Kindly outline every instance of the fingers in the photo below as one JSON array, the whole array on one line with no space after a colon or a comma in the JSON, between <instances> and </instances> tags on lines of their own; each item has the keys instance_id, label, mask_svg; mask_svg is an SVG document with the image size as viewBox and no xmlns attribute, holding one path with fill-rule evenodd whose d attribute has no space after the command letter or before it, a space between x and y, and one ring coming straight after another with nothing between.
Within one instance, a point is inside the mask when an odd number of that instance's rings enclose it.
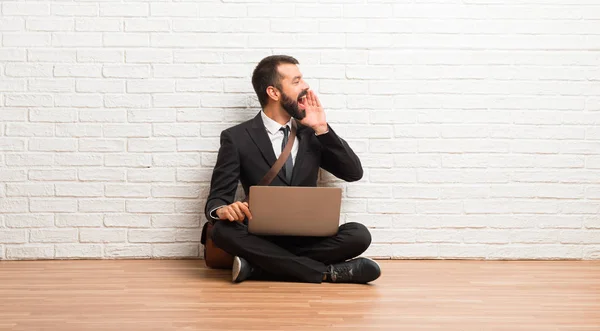
<instances>
[{"instance_id":1,"label":"fingers","mask_svg":"<svg viewBox=\"0 0 600 331\"><path fill-rule=\"evenodd\" d=\"M229 206L224 206L226 207L219 208L216 212L219 219L224 220L235 221L235 219L232 214Z\"/></svg>"},{"instance_id":2,"label":"fingers","mask_svg":"<svg viewBox=\"0 0 600 331\"><path fill-rule=\"evenodd\" d=\"M314 94L312 90L309 90L307 94L307 100L309 105L312 106L316 106L316 103L314 98Z\"/></svg>"},{"instance_id":3,"label":"fingers","mask_svg":"<svg viewBox=\"0 0 600 331\"><path fill-rule=\"evenodd\" d=\"M248 206L248 203L239 203L240 210L243 212L246 217L250 220L252 219L252 216Z\"/></svg>"},{"instance_id":4,"label":"fingers","mask_svg":"<svg viewBox=\"0 0 600 331\"><path fill-rule=\"evenodd\" d=\"M243 221L247 216L250 220L252 217L251 212L250 212L248 203L244 202L243 203L238 201L230 205L222 207L216 211L218 217L223 220L236 221Z\"/></svg>"},{"instance_id":5,"label":"fingers","mask_svg":"<svg viewBox=\"0 0 600 331\"><path fill-rule=\"evenodd\" d=\"M233 211L235 218L236 221L240 221L244 219L245 218L244 214L241 209L239 205L241 205L238 203L234 203L231 205L230 206Z\"/></svg>"},{"instance_id":6,"label":"fingers","mask_svg":"<svg viewBox=\"0 0 600 331\"><path fill-rule=\"evenodd\" d=\"M318 107L322 107L319 99L317 95L315 95L317 94L313 92L314 97L316 106Z\"/></svg>"}]
</instances>

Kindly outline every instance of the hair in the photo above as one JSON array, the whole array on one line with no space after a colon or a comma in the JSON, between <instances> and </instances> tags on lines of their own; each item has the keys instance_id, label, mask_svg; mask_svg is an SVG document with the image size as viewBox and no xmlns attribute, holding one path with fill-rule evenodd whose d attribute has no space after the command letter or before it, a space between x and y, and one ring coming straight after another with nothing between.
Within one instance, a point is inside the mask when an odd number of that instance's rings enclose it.
<instances>
[{"instance_id":1,"label":"hair","mask_svg":"<svg viewBox=\"0 0 600 331\"><path fill-rule=\"evenodd\" d=\"M281 90L281 86L280 82L282 78L277 69L279 65L284 63L291 64L299 64L298 60L293 57L285 55L272 55L261 60L253 71L252 84L262 108L267 105L269 97L266 91L269 86L273 86Z\"/></svg>"}]
</instances>

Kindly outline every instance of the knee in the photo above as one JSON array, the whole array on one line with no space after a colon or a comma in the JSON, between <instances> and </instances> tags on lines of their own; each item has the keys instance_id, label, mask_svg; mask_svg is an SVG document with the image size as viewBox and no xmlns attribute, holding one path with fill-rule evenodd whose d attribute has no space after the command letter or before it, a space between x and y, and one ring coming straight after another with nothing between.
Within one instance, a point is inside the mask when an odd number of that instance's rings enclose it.
<instances>
[{"instance_id":1,"label":"knee","mask_svg":"<svg viewBox=\"0 0 600 331\"><path fill-rule=\"evenodd\" d=\"M225 244L229 241L232 236L232 230L233 222L218 221L213 224L211 234L211 238L217 246L221 246Z\"/></svg>"},{"instance_id":2,"label":"knee","mask_svg":"<svg viewBox=\"0 0 600 331\"><path fill-rule=\"evenodd\" d=\"M357 255L361 254L368 249L371 243L372 239L369 229L364 225L359 223L352 222L344 224L346 228L350 231L350 235L348 239L348 245L352 247L354 251L355 250L360 252Z\"/></svg>"}]
</instances>

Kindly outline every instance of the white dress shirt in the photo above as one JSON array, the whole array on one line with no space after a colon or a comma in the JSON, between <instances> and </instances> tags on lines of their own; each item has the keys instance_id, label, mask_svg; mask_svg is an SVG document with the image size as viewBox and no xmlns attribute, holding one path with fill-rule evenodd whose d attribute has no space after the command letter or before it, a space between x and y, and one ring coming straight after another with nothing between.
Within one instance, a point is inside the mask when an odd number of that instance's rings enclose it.
<instances>
[{"instance_id":1,"label":"white dress shirt","mask_svg":"<svg viewBox=\"0 0 600 331\"><path fill-rule=\"evenodd\" d=\"M275 153L276 159L281 155L282 149L282 144L284 136L284 132L280 130L283 126L277 122L270 118L261 110L261 116L266 129L268 135L273 147ZM293 144L291 153L292 157L293 164L295 164L295 161L298 150L298 139L295 139ZM292 119L285 124L291 129L291 123Z\"/></svg>"}]
</instances>

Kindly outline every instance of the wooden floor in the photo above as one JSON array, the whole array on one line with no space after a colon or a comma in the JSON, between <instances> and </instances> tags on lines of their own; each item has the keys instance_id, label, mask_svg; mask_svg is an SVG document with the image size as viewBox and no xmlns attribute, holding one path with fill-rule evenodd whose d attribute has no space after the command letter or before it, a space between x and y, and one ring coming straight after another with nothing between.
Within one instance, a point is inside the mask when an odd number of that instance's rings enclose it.
<instances>
[{"instance_id":1,"label":"wooden floor","mask_svg":"<svg viewBox=\"0 0 600 331\"><path fill-rule=\"evenodd\" d=\"M89 260L85 261L0 261L0 330L187 330L478 330L570 330L600 330L600 261L381 261L383 276L371 285L324 284L320 285L276 282L258 282L230 283L230 272L205 269L202 260Z\"/></svg>"}]
</instances>

